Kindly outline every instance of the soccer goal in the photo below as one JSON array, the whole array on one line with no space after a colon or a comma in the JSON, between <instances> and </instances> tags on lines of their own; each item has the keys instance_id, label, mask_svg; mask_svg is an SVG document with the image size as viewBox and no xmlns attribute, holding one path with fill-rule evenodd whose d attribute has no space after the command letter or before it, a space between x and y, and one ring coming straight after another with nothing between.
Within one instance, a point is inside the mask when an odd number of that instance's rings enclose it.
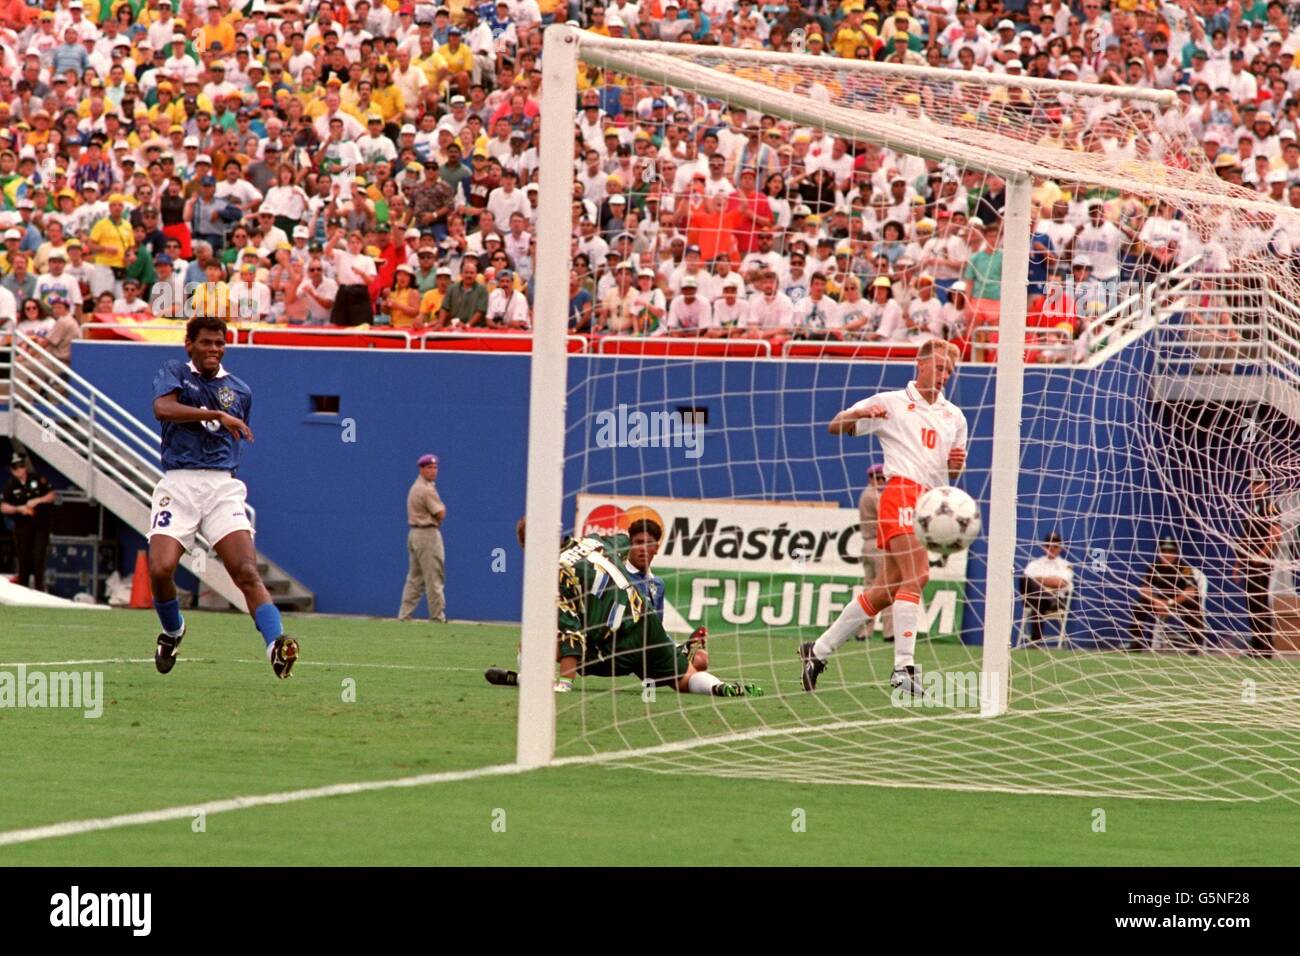
<instances>
[{"instance_id":1,"label":"soccer goal","mask_svg":"<svg viewBox=\"0 0 1300 956\"><path fill-rule=\"evenodd\" d=\"M1228 161L1208 162L1172 93L752 50L618 40L555 25L545 35L539 232L532 376L518 762L599 761L616 766L807 782L1207 800L1300 799L1300 664L1293 652L1296 491L1300 488L1300 310L1292 243L1300 241L1300 212L1243 183ZM871 394L907 386L919 345L932 336L956 342L965 356L945 391L969 421L966 471L954 482L980 502L985 533L967 552L931 557L915 660L923 695L891 690L890 622L877 619L833 656L814 694L801 689L797 645L820 635L874 572L858 504L881 450L873 440L829 434L834 414ZM663 530L651 571L664 581L662 624L679 641L707 626L709 671L762 687L763 697L715 698L625 677L578 676L573 693L555 693L557 570L562 537L614 536L646 517ZM1023 572L1059 534L1070 582L1047 599ZM584 290L601 331L571 355L570 317L583 321Z\"/></svg>"}]
</instances>

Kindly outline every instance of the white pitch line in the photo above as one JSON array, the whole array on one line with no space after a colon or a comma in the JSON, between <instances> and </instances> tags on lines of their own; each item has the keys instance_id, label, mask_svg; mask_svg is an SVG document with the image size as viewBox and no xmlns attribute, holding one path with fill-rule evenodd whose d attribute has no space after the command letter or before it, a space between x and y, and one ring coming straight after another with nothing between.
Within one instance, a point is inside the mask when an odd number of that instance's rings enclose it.
<instances>
[{"instance_id":1,"label":"white pitch line","mask_svg":"<svg viewBox=\"0 0 1300 956\"><path fill-rule=\"evenodd\" d=\"M520 774L535 769L508 764L459 771L425 774L386 780L335 784L314 788L233 798L115 816L64 822L0 833L0 847L112 829L192 818L197 810L209 814L354 794ZM546 765L552 768L589 765L629 763L631 769L641 769L630 763L638 758L683 752L703 747L745 742L773 737L831 733L884 723L901 723L922 720L980 720L979 715L958 713L869 720L845 720L823 725L782 728L761 728L694 740L673 742L626 751L559 758ZM1252 798L1202 796L1189 798L1172 795L1140 794L1106 791L1046 788L888 782L863 784L896 788L998 793L1033 796L1084 796L1198 802L1257 802Z\"/></svg>"},{"instance_id":2,"label":"white pitch line","mask_svg":"<svg viewBox=\"0 0 1300 956\"><path fill-rule=\"evenodd\" d=\"M126 658L92 659L64 660L60 661L16 662L0 662L0 668L27 667L27 668L38 667L73 666L111 664L140 663L153 663L153 657L136 659Z\"/></svg>"},{"instance_id":3,"label":"white pitch line","mask_svg":"<svg viewBox=\"0 0 1300 956\"><path fill-rule=\"evenodd\" d=\"M398 788L406 788L524 772L524 768L512 764L492 766L470 770L427 774L390 780L347 783L269 794L236 797L215 801L101 818L78 820L0 833L0 847L132 826L152 824L191 818L200 810L206 815L265 806L280 805L307 800Z\"/></svg>"},{"instance_id":4,"label":"white pitch line","mask_svg":"<svg viewBox=\"0 0 1300 956\"><path fill-rule=\"evenodd\" d=\"M479 668L371 663L359 662L329 662L309 660L299 660L298 666L312 666L414 670L444 672L480 672ZM154 657L146 658L120 658L27 662L0 662L0 668L73 666L119 664L135 664L154 663ZM238 659L222 660L211 658L194 658L182 657L179 662L204 663L234 663L267 665L267 659Z\"/></svg>"}]
</instances>

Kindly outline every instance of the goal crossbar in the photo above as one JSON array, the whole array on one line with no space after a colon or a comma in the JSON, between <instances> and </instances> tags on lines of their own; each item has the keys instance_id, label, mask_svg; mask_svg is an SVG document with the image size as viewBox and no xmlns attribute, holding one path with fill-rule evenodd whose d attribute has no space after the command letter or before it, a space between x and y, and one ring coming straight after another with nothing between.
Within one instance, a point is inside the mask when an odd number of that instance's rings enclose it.
<instances>
[{"instance_id":1,"label":"goal crossbar","mask_svg":"<svg viewBox=\"0 0 1300 956\"><path fill-rule=\"evenodd\" d=\"M1121 192L1132 190L1140 178L1113 170L1108 159L1040 144L1027 153L1023 142L990 131L982 133L982 143L947 135L942 124L900 123L898 117L813 100L696 62L712 50L687 44L607 38L575 30L578 57L582 62L655 83L670 77L709 97L802 124L819 127L831 133L939 162L961 161L965 168L1005 178L1028 177L1062 182L1077 181ZM1173 94L1142 90L915 66L836 59L835 72L924 80L945 80L982 86L1022 88L1044 93L1070 94L1166 107ZM1221 182L1207 182L1154 163L1151 171L1165 177L1164 182L1141 184L1172 199L1208 203L1247 212L1279 214L1278 204L1252 198L1246 190L1235 191ZM826 58L769 51L726 49L728 62L827 69Z\"/></svg>"}]
</instances>

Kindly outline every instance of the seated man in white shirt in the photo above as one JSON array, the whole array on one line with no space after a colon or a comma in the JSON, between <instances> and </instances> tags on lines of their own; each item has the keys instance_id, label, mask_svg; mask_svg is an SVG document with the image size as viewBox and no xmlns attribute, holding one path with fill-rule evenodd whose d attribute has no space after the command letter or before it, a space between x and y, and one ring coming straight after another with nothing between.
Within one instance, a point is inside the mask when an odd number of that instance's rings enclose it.
<instances>
[{"instance_id":1,"label":"seated man in white shirt","mask_svg":"<svg viewBox=\"0 0 1300 956\"><path fill-rule=\"evenodd\" d=\"M700 335L708 333L712 326L712 310L709 303L697 295L698 281L695 276L688 274L682 277L680 294L674 297L669 307L666 324L666 333L670 335Z\"/></svg>"},{"instance_id":2,"label":"seated man in white shirt","mask_svg":"<svg viewBox=\"0 0 1300 956\"><path fill-rule=\"evenodd\" d=\"M765 338L779 338L789 336L795 328L794 306L789 297L777 288L778 276L774 271L759 272L756 283L757 291L749 297L748 337Z\"/></svg>"},{"instance_id":3,"label":"seated man in white shirt","mask_svg":"<svg viewBox=\"0 0 1300 956\"><path fill-rule=\"evenodd\" d=\"M750 313L748 300L741 296L742 280L738 274L733 273L723 281L721 295L712 302L713 320L719 337L739 336L746 334Z\"/></svg>"},{"instance_id":4,"label":"seated man in white shirt","mask_svg":"<svg viewBox=\"0 0 1300 956\"><path fill-rule=\"evenodd\" d=\"M530 328L530 320L528 304L525 296L515 288L513 271L506 269L501 269L496 273L494 286L489 294L486 318L488 327L526 330Z\"/></svg>"},{"instance_id":5,"label":"seated man in white shirt","mask_svg":"<svg viewBox=\"0 0 1300 956\"><path fill-rule=\"evenodd\" d=\"M141 298L141 283L133 278L128 278L122 281L122 295L115 300L113 308L115 314L125 314L146 313L150 312L150 304Z\"/></svg>"},{"instance_id":6,"label":"seated man in white shirt","mask_svg":"<svg viewBox=\"0 0 1300 956\"><path fill-rule=\"evenodd\" d=\"M1070 563L1061 556L1063 544L1060 533L1053 531L1044 538L1044 555L1029 562L1020 583L1026 607L1030 644L1036 644L1042 639L1042 619L1062 611L1068 606L1072 585L1072 569Z\"/></svg>"}]
</instances>

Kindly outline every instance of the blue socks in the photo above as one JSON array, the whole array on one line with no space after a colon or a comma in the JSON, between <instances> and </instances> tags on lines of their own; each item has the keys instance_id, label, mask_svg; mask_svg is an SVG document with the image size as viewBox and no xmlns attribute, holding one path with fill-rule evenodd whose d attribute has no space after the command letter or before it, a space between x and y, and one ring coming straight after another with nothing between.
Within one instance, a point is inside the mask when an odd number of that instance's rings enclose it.
<instances>
[{"instance_id":1,"label":"blue socks","mask_svg":"<svg viewBox=\"0 0 1300 956\"><path fill-rule=\"evenodd\" d=\"M184 628L183 618L180 612L179 599L174 599L163 602L155 600L153 604L164 632L172 637L179 636Z\"/></svg>"},{"instance_id":2,"label":"blue socks","mask_svg":"<svg viewBox=\"0 0 1300 956\"><path fill-rule=\"evenodd\" d=\"M284 634L279 609L271 602L257 608L253 615L255 623L265 642L269 646ZM154 606L163 630L170 636L179 636L184 628L184 624L178 599L173 599L165 602L154 601Z\"/></svg>"},{"instance_id":3,"label":"blue socks","mask_svg":"<svg viewBox=\"0 0 1300 956\"><path fill-rule=\"evenodd\" d=\"M272 603L267 603L257 608L253 615L255 623L267 646L272 645L283 633L281 618L278 608Z\"/></svg>"}]
</instances>

